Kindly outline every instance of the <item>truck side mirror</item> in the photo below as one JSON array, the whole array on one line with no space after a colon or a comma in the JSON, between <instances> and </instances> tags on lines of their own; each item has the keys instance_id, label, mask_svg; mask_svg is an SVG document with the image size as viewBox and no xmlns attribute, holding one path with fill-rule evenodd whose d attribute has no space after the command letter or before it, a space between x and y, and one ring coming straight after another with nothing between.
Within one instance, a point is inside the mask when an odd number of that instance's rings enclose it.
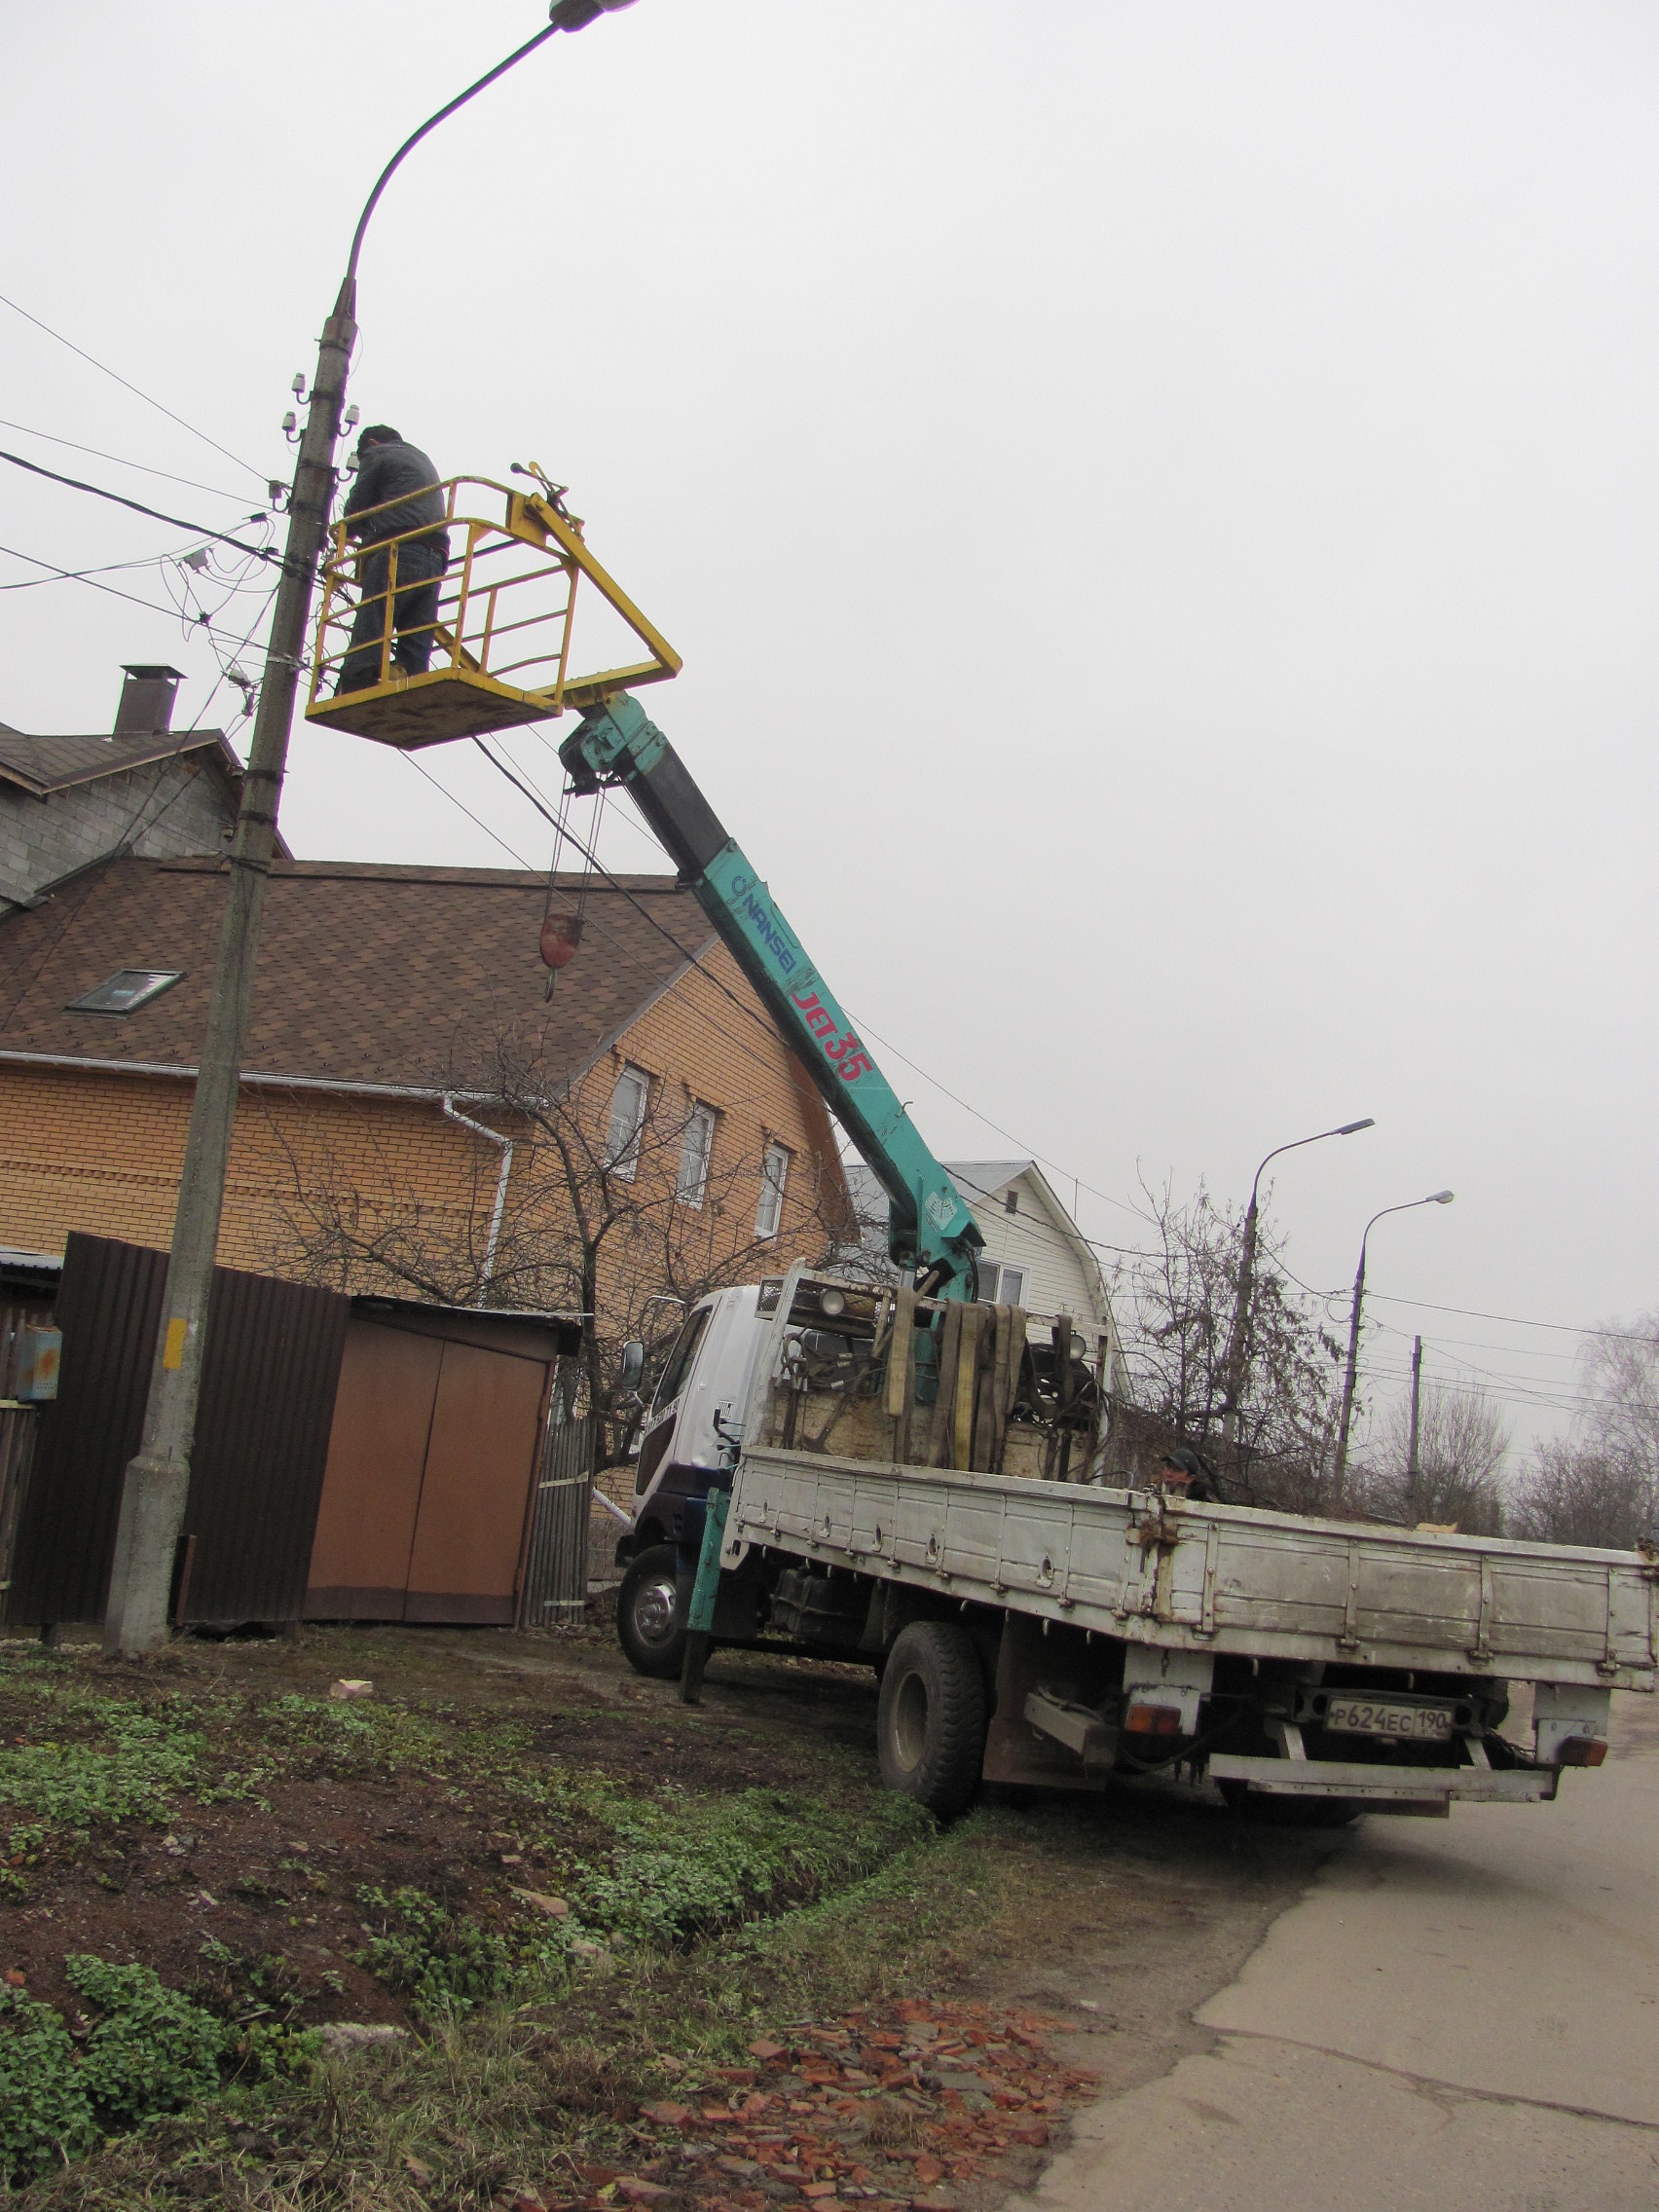
<instances>
[{"instance_id":1,"label":"truck side mirror","mask_svg":"<svg viewBox=\"0 0 1659 2212\"><path fill-rule=\"evenodd\" d=\"M636 1391L644 1375L645 1361L645 1347L643 1342L635 1339L624 1343L621 1351L621 1383L624 1391Z\"/></svg>"}]
</instances>

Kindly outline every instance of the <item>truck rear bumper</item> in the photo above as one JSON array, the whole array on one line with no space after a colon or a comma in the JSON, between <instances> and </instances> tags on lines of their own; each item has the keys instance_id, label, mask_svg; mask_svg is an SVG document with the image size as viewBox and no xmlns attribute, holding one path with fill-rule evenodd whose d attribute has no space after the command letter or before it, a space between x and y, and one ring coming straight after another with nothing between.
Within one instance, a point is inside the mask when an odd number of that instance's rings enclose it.
<instances>
[{"instance_id":1,"label":"truck rear bumper","mask_svg":"<svg viewBox=\"0 0 1659 2212\"><path fill-rule=\"evenodd\" d=\"M1386 1768L1371 1762L1328 1761L1217 1753L1207 1761L1208 1776L1218 1782L1239 1782L1270 1794L1303 1797L1325 1797L1366 1802L1420 1805L1460 1800L1526 1802L1554 1800L1559 1777L1555 1768L1496 1769L1485 1766Z\"/></svg>"}]
</instances>

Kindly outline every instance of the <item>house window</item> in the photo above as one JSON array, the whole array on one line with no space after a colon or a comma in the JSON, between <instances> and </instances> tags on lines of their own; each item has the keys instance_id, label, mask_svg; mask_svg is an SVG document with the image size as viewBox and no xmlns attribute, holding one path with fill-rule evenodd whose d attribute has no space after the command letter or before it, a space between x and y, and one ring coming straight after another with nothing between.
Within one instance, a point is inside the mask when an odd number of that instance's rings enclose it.
<instances>
[{"instance_id":1,"label":"house window","mask_svg":"<svg viewBox=\"0 0 1659 2212\"><path fill-rule=\"evenodd\" d=\"M715 1111L706 1105L695 1104L690 1112L683 1130L677 1190L679 1199L689 1206L701 1207L706 1193L716 1118Z\"/></svg>"},{"instance_id":2,"label":"house window","mask_svg":"<svg viewBox=\"0 0 1659 2212\"><path fill-rule=\"evenodd\" d=\"M635 1066L625 1065L618 1077L610 1104L606 1154L607 1166L621 1179L632 1181L638 1169L640 1141L649 1099L649 1076Z\"/></svg>"},{"instance_id":3,"label":"house window","mask_svg":"<svg viewBox=\"0 0 1659 2212\"><path fill-rule=\"evenodd\" d=\"M777 1235L781 1219L783 1199L790 1161L789 1151L780 1145L768 1144L763 1157L760 1193L756 1221L756 1239L769 1239Z\"/></svg>"},{"instance_id":4,"label":"house window","mask_svg":"<svg viewBox=\"0 0 1659 2212\"><path fill-rule=\"evenodd\" d=\"M1000 1272L999 1303L1012 1306L1022 1305L1024 1290L1024 1270L1004 1266Z\"/></svg>"},{"instance_id":5,"label":"house window","mask_svg":"<svg viewBox=\"0 0 1659 2212\"><path fill-rule=\"evenodd\" d=\"M89 1011L124 1014L149 1002L182 978L183 971L123 970L118 971L105 981L68 1004L67 1011Z\"/></svg>"},{"instance_id":6,"label":"house window","mask_svg":"<svg viewBox=\"0 0 1659 2212\"><path fill-rule=\"evenodd\" d=\"M978 1263L979 1302L1014 1306L1022 1303L1024 1283L1024 1270L999 1265L980 1255Z\"/></svg>"}]
</instances>

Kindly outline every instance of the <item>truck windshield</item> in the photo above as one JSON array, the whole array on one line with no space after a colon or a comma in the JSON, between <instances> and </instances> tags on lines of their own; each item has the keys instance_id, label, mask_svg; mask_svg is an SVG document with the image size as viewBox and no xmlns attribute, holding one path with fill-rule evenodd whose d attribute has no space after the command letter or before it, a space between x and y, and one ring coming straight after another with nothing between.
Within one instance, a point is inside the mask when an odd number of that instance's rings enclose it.
<instances>
[{"instance_id":1,"label":"truck windshield","mask_svg":"<svg viewBox=\"0 0 1659 2212\"><path fill-rule=\"evenodd\" d=\"M712 1308L704 1307L692 1312L687 1318L675 1342L652 1400L652 1414L660 1413L674 1403L682 1391L702 1335L710 1318Z\"/></svg>"}]
</instances>

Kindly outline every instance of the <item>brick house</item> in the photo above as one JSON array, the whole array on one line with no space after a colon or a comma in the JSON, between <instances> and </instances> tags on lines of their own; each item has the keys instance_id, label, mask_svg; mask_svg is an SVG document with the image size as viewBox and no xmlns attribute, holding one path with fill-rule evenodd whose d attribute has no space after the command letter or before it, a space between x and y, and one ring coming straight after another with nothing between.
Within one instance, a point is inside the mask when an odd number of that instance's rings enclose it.
<instances>
[{"instance_id":1,"label":"brick house","mask_svg":"<svg viewBox=\"0 0 1659 2212\"><path fill-rule=\"evenodd\" d=\"M663 876L619 877L589 889L582 946L548 997L538 945L548 883L523 871L277 862L269 888L219 1248L223 1263L353 1290L589 1314L594 1384L617 1339L672 1333L679 1300L827 1248L848 1216L845 1183L824 1104L689 894ZM110 858L0 923L0 1246L51 1254L73 1229L158 1246L168 1243L228 869L217 856L150 860Z\"/></svg>"},{"instance_id":2,"label":"brick house","mask_svg":"<svg viewBox=\"0 0 1659 2212\"><path fill-rule=\"evenodd\" d=\"M179 672L152 664L129 665L113 733L37 736L0 724L0 914L32 901L43 890L117 850L156 857L217 852L234 826L240 786L240 765L219 729L172 730L169 725Z\"/></svg>"}]
</instances>

